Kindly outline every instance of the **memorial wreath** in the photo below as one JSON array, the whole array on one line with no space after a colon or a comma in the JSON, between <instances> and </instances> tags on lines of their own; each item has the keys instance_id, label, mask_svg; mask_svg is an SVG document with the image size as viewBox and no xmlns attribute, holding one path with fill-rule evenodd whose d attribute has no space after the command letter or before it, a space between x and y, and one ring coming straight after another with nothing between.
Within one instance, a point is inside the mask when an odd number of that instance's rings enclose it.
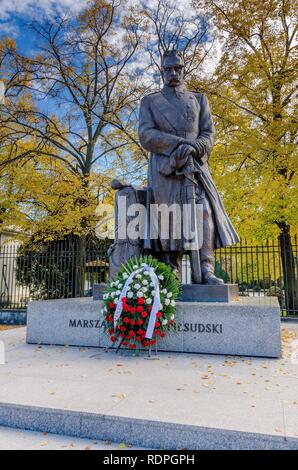
<instances>
[{"instance_id":1,"label":"memorial wreath","mask_svg":"<svg viewBox=\"0 0 298 470\"><path fill-rule=\"evenodd\" d=\"M135 350L138 346L146 347L156 344L157 338L164 338L168 332L175 329L175 302L180 290L180 284L170 266L169 266L150 255L138 258L132 258L123 265L115 278L111 282L103 297L104 301L103 311L107 325L107 329L110 339L113 343L119 342L119 347L124 346Z\"/></svg>"}]
</instances>

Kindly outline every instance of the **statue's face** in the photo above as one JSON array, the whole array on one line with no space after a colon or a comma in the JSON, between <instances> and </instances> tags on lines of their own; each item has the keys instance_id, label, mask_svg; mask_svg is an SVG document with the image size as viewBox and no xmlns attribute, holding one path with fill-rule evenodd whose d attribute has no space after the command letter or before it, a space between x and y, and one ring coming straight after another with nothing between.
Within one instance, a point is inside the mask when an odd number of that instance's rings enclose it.
<instances>
[{"instance_id":1,"label":"statue's face","mask_svg":"<svg viewBox=\"0 0 298 470\"><path fill-rule=\"evenodd\" d=\"M165 57L162 67L162 75L164 82L167 86L174 87L181 85L184 81L184 68L182 59L178 56L171 56L169 57Z\"/></svg>"}]
</instances>

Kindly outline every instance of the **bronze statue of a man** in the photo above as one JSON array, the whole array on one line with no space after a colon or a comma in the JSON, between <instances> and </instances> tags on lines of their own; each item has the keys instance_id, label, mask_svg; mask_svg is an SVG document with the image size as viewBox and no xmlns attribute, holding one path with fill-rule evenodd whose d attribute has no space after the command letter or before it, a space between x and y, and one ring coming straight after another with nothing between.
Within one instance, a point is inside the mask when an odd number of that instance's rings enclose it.
<instances>
[{"instance_id":1,"label":"bronze statue of a man","mask_svg":"<svg viewBox=\"0 0 298 470\"><path fill-rule=\"evenodd\" d=\"M147 209L151 203L157 205L165 204L169 206L176 204L183 205L191 202L202 209L200 218L197 213L196 227L202 231L202 240L200 246L189 251L186 246L183 237L174 238L175 216L170 221L169 237L163 239L160 234L154 240L148 235L143 248L151 250L156 257L169 264L177 271L181 273L181 260L184 253L190 253L192 283L217 284L224 283L214 275L214 249L238 243L239 238L225 210L210 173L208 161L214 143L215 131L208 101L206 95L187 91L184 82L184 64L181 55L176 51L169 51L164 54L162 61L162 75L165 87L159 92L147 95L141 101L139 120L139 138L142 146L151 153L148 170L148 190ZM159 223L151 219L150 224ZM157 232L161 229L156 227Z\"/></svg>"}]
</instances>

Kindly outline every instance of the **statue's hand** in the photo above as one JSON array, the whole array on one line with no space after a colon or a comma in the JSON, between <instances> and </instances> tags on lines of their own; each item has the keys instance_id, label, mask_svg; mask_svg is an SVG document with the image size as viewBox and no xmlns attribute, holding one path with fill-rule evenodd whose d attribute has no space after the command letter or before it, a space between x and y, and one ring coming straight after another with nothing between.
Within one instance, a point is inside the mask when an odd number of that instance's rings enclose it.
<instances>
[{"instance_id":1,"label":"statue's hand","mask_svg":"<svg viewBox=\"0 0 298 470\"><path fill-rule=\"evenodd\" d=\"M194 152L194 148L190 145L186 144L181 144L172 154L170 158L170 163L172 168L178 170L176 169L181 169L187 162L190 155Z\"/></svg>"},{"instance_id":2,"label":"statue's hand","mask_svg":"<svg viewBox=\"0 0 298 470\"><path fill-rule=\"evenodd\" d=\"M201 144L203 143L193 140L187 140L184 145L187 144L193 148L193 155L196 161L201 165L202 165L206 162L208 162L209 156L206 152L205 147Z\"/></svg>"},{"instance_id":3,"label":"statue's hand","mask_svg":"<svg viewBox=\"0 0 298 470\"><path fill-rule=\"evenodd\" d=\"M192 154L196 152L195 151L194 147L188 144L181 144L176 150L176 158L183 160L188 157Z\"/></svg>"}]
</instances>

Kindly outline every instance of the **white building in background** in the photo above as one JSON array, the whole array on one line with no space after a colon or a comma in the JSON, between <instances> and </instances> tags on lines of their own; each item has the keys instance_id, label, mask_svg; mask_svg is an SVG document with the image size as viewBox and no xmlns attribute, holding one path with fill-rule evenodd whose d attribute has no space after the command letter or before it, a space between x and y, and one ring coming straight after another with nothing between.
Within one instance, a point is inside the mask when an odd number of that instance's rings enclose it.
<instances>
[{"instance_id":1,"label":"white building in background","mask_svg":"<svg viewBox=\"0 0 298 470\"><path fill-rule=\"evenodd\" d=\"M17 250L21 243L18 237L18 232L13 229L7 229L0 232L0 308L19 308L26 305L30 295L28 286L20 285L17 281L16 277L17 259Z\"/></svg>"}]
</instances>

